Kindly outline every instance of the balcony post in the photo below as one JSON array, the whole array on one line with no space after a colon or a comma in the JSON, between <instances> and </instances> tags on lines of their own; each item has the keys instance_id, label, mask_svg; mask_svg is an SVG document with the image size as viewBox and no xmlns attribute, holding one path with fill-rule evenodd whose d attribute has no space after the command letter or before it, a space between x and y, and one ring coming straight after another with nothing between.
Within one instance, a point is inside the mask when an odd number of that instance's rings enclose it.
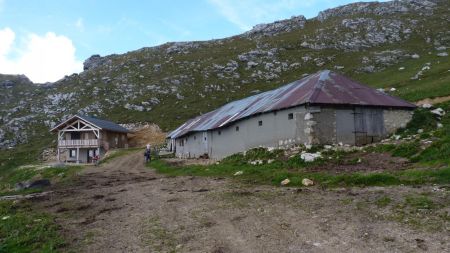
<instances>
[{"instance_id":1,"label":"balcony post","mask_svg":"<svg viewBox=\"0 0 450 253\"><path fill-rule=\"evenodd\" d=\"M59 164L60 162L60 149L58 145L57 150L57 160Z\"/></svg>"},{"instance_id":2,"label":"balcony post","mask_svg":"<svg viewBox=\"0 0 450 253\"><path fill-rule=\"evenodd\" d=\"M77 157L76 161L77 160L76 162L78 165L79 161L79 147L77 147L77 152L76 159Z\"/></svg>"}]
</instances>

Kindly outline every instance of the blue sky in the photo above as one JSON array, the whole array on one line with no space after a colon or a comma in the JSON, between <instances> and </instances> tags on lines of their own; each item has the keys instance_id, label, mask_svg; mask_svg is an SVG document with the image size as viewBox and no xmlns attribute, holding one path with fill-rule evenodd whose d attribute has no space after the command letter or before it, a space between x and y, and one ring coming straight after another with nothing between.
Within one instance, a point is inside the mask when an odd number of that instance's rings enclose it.
<instances>
[{"instance_id":1,"label":"blue sky","mask_svg":"<svg viewBox=\"0 0 450 253\"><path fill-rule=\"evenodd\" d=\"M92 54L105 55L115 53L122 53L143 47L157 45L170 41L180 41L203 40L226 37L244 32L257 24L288 18L294 15L304 15L308 18L316 16L319 11L355 1L349 0L168 0L83 0L0 0L0 73L24 73L36 82L55 81L67 74L81 71L83 61Z\"/></svg>"}]
</instances>

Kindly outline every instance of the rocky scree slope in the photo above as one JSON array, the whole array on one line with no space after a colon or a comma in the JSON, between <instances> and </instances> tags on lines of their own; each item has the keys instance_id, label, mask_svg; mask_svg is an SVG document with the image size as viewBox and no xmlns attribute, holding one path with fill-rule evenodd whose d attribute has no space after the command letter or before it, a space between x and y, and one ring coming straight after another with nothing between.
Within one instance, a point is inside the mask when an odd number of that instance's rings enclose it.
<instances>
[{"instance_id":1,"label":"rocky scree slope","mask_svg":"<svg viewBox=\"0 0 450 253\"><path fill-rule=\"evenodd\" d=\"M38 139L50 146L55 144L48 130L61 120L74 113L87 114L107 118L121 123L140 122L155 122L164 130L173 129L187 119L214 109L227 102L277 87L322 69L335 69L360 81L392 91L394 95L413 100L450 94L450 66L448 58L450 43L450 2L445 0L405 0L379 3L356 3L323 11L315 18L307 20L304 16L298 16L268 24L256 25L251 31L232 37L208 41L168 43L154 47L148 47L122 54L105 56L94 55L85 61L83 72L66 77L54 83L33 84L24 76L0 75L0 149L6 149Z\"/></svg>"}]
</instances>

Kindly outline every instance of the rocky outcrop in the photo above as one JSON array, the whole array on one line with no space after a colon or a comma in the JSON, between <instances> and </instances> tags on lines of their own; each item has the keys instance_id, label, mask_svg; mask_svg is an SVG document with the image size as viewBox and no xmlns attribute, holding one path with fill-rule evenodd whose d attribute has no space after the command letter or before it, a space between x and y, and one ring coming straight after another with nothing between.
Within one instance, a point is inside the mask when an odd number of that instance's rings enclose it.
<instances>
[{"instance_id":1,"label":"rocky outcrop","mask_svg":"<svg viewBox=\"0 0 450 253\"><path fill-rule=\"evenodd\" d=\"M316 19L323 22L333 17L340 17L356 15L366 15L370 14L378 16L383 16L401 13L418 12L422 14L431 15L434 8L439 0L430 1L424 0L394 0L396 1L382 2L368 2L366 3L362 2L354 3L339 7L319 12L319 13Z\"/></svg>"},{"instance_id":2,"label":"rocky outcrop","mask_svg":"<svg viewBox=\"0 0 450 253\"><path fill-rule=\"evenodd\" d=\"M295 16L289 19L282 20L271 23L265 24L259 24L255 26L249 31L242 35L248 37L261 36L271 36L279 34L279 33L288 32L295 30L304 28L306 22L306 18L301 15L299 16Z\"/></svg>"},{"instance_id":3,"label":"rocky outcrop","mask_svg":"<svg viewBox=\"0 0 450 253\"><path fill-rule=\"evenodd\" d=\"M417 27L417 21L413 20L404 21L393 18L376 19L372 18L345 18L337 25L331 29L319 30L314 37L309 37L308 40L303 42L302 46L317 50L326 49L341 49L350 51L354 51L377 46L384 44L391 44L403 41L408 40Z\"/></svg>"},{"instance_id":4,"label":"rocky outcrop","mask_svg":"<svg viewBox=\"0 0 450 253\"><path fill-rule=\"evenodd\" d=\"M101 65L105 63L107 60L106 58L99 56L101 55L95 54L97 55L93 55L87 59L83 62L83 70L86 71L96 68Z\"/></svg>"}]
</instances>

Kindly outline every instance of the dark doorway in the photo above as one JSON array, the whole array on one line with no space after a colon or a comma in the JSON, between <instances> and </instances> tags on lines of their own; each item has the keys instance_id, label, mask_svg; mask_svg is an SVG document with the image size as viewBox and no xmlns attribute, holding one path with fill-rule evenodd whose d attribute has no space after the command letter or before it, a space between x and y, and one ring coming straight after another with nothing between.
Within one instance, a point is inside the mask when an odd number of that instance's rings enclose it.
<instances>
[{"instance_id":1,"label":"dark doorway","mask_svg":"<svg viewBox=\"0 0 450 253\"><path fill-rule=\"evenodd\" d=\"M79 132L71 132L71 139L74 140L80 140L81 138L81 133Z\"/></svg>"},{"instance_id":2,"label":"dark doorway","mask_svg":"<svg viewBox=\"0 0 450 253\"><path fill-rule=\"evenodd\" d=\"M96 149L88 149L87 152L87 161L88 163L92 163L93 162L93 158L98 155L98 150Z\"/></svg>"}]
</instances>

